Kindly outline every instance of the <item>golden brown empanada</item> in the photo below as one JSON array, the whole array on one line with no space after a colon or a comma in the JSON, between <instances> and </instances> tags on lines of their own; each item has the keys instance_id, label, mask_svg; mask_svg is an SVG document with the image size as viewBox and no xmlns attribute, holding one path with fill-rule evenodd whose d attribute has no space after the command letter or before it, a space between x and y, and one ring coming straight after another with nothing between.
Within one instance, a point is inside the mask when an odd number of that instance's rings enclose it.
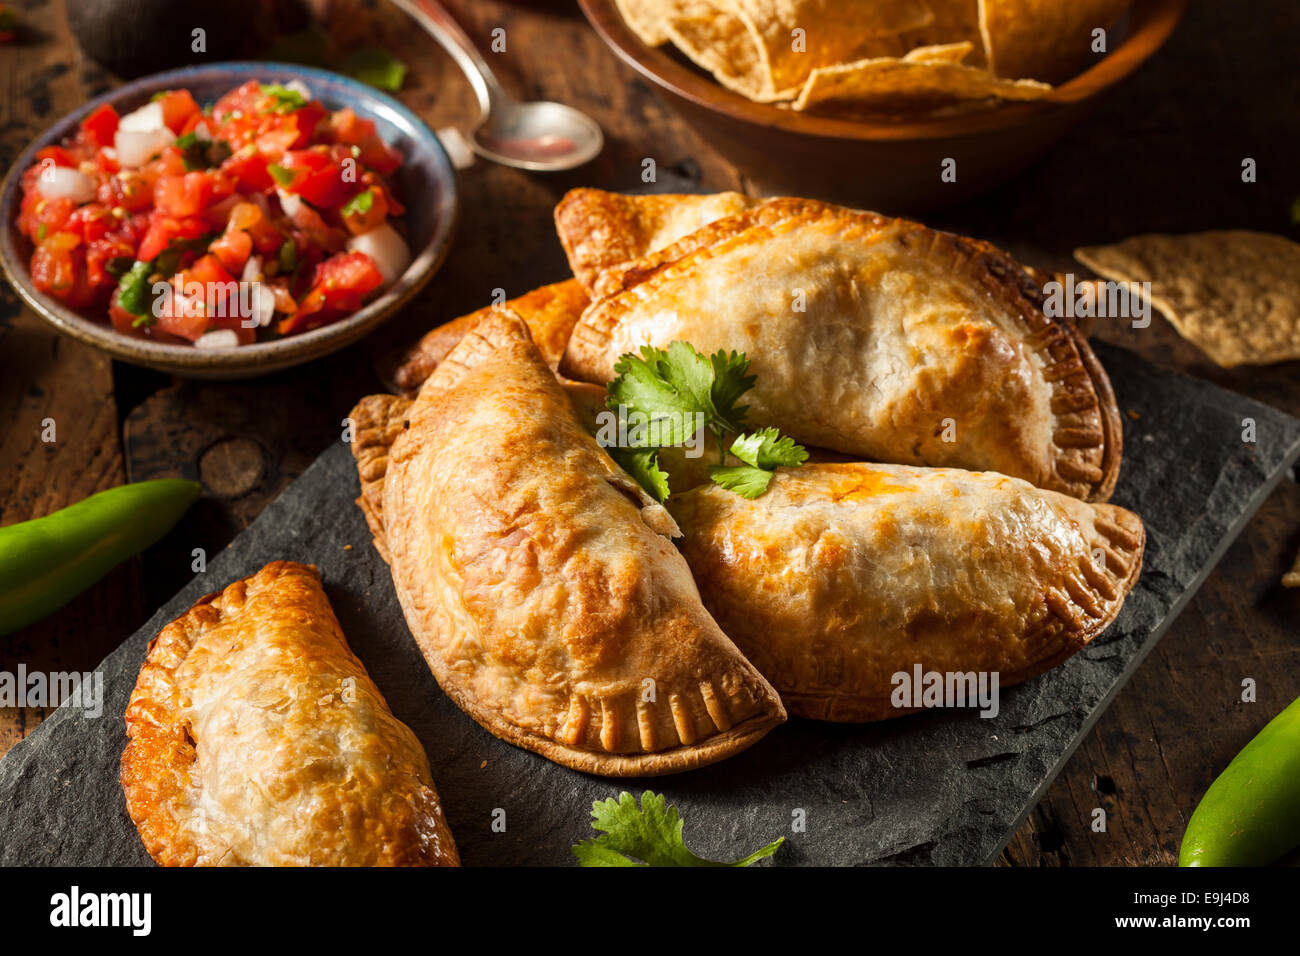
<instances>
[{"instance_id":1,"label":"golden brown empanada","mask_svg":"<svg viewBox=\"0 0 1300 956\"><path fill-rule=\"evenodd\" d=\"M602 272L667 247L712 222L744 211L762 202L740 193L625 195L587 188L568 191L554 211L555 226L575 277L590 294Z\"/></svg>"},{"instance_id":2,"label":"golden brown empanada","mask_svg":"<svg viewBox=\"0 0 1300 956\"><path fill-rule=\"evenodd\" d=\"M678 532L670 516L607 456L583 427L557 379L543 361L521 317L502 309L470 331L423 386L416 401L372 397L353 410L359 436L354 446L363 480L362 507L382 544L408 624L442 689L491 733L574 769L617 777L670 773L707 764L745 749L786 718L778 696L705 612L687 565L668 537Z\"/></svg>"},{"instance_id":3,"label":"golden brown empanada","mask_svg":"<svg viewBox=\"0 0 1300 956\"><path fill-rule=\"evenodd\" d=\"M838 721L877 721L904 713L891 704L892 675L899 672L998 672L1001 687L1017 683L1059 664L1097 636L1114 620L1140 572L1145 530L1138 516L1118 506L1088 503L995 473L855 463L810 465L778 471L767 492L751 501L716 486L704 486L668 500L683 533L682 548L708 608L745 654L777 688L791 715Z\"/></svg>"},{"instance_id":4,"label":"golden brown empanada","mask_svg":"<svg viewBox=\"0 0 1300 956\"><path fill-rule=\"evenodd\" d=\"M803 199L774 199L746 212L715 221L659 251L601 273L593 300L572 333L560 370L569 377L599 383L610 381L620 355L682 339L706 354L721 349L746 352L758 381L746 398L753 423L774 425L801 442L875 460L997 471L1092 501L1109 497L1118 475L1122 440L1118 412L1107 376L1071 323L1046 316L1039 277L987 243L928 229L918 224Z\"/></svg>"},{"instance_id":5,"label":"golden brown empanada","mask_svg":"<svg viewBox=\"0 0 1300 956\"><path fill-rule=\"evenodd\" d=\"M424 751L412 731L394 717L381 694L347 644L313 567L281 561L200 600L152 641L125 716L129 742L121 761L121 780L128 810L151 857L166 866L261 865L459 865L457 851L441 810Z\"/></svg>"},{"instance_id":6,"label":"golden brown empanada","mask_svg":"<svg viewBox=\"0 0 1300 956\"><path fill-rule=\"evenodd\" d=\"M584 287L574 278L538 288L503 304L524 319L546 363L553 368L557 368L572 330L589 300ZM415 344L401 353L390 370L381 376L389 387L412 398L420 386L467 332L490 314L496 306L488 306L452 320L428 332Z\"/></svg>"}]
</instances>

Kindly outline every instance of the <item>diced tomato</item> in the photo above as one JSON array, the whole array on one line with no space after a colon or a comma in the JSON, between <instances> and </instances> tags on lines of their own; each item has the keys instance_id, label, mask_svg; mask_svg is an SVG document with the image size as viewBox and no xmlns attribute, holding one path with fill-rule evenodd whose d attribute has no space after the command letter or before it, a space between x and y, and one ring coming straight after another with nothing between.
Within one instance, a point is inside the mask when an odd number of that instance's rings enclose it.
<instances>
[{"instance_id":1,"label":"diced tomato","mask_svg":"<svg viewBox=\"0 0 1300 956\"><path fill-rule=\"evenodd\" d=\"M260 255L274 254L284 242L284 236L266 216L263 210L253 203L241 203L232 210L227 226L227 232L242 230L247 232L251 239L254 247Z\"/></svg>"},{"instance_id":2,"label":"diced tomato","mask_svg":"<svg viewBox=\"0 0 1300 956\"><path fill-rule=\"evenodd\" d=\"M268 171L269 162L267 157L258 152L254 146L247 146L221 163L221 170L232 177L236 184L236 188L242 191L263 191L272 189L277 185Z\"/></svg>"},{"instance_id":3,"label":"diced tomato","mask_svg":"<svg viewBox=\"0 0 1300 956\"><path fill-rule=\"evenodd\" d=\"M83 308L95 299L87 281L85 266L85 254L80 238L71 233L56 233L38 246L32 258L31 269L33 285L40 291L45 292L61 300L71 308Z\"/></svg>"},{"instance_id":4,"label":"diced tomato","mask_svg":"<svg viewBox=\"0 0 1300 956\"><path fill-rule=\"evenodd\" d=\"M115 258L134 259L134 246L120 237L110 235L102 239L91 241L87 247L86 258L88 281L92 288L101 292L107 289L116 287L117 279L107 271L107 264Z\"/></svg>"},{"instance_id":5,"label":"diced tomato","mask_svg":"<svg viewBox=\"0 0 1300 956\"><path fill-rule=\"evenodd\" d=\"M80 127L95 146L100 148L112 145L119 121L118 113L111 104L103 104L92 112L81 122Z\"/></svg>"},{"instance_id":6,"label":"diced tomato","mask_svg":"<svg viewBox=\"0 0 1300 956\"><path fill-rule=\"evenodd\" d=\"M302 149L310 145L320 124L327 118L329 114L325 107L317 101L313 100L293 112L289 117L298 135L291 148L296 149Z\"/></svg>"},{"instance_id":7,"label":"diced tomato","mask_svg":"<svg viewBox=\"0 0 1300 956\"><path fill-rule=\"evenodd\" d=\"M37 152L36 157L38 165L46 159L52 159L57 166L77 167L79 163L75 157L65 148L53 145L45 147Z\"/></svg>"},{"instance_id":8,"label":"diced tomato","mask_svg":"<svg viewBox=\"0 0 1300 956\"><path fill-rule=\"evenodd\" d=\"M370 257L361 252L339 253L317 266L313 287L294 314L279 323L278 330L283 334L302 330L316 324L315 320L323 316L355 311L365 296L383 284L383 277Z\"/></svg>"},{"instance_id":9,"label":"diced tomato","mask_svg":"<svg viewBox=\"0 0 1300 956\"><path fill-rule=\"evenodd\" d=\"M380 225L386 220L388 212L386 198L381 190L372 188L363 193L359 193L341 208L341 217L348 231L355 235L360 235L370 231ZM370 196L367 208L362 212L358 207L366 204L357 200L365 200L366 196Z\"/></svg>"},{"instance_id":10,"label":"diced tomato","mask_svg":"<svg viewBox=\"0 0 1300 956\"><path fill-rule=\"evenodd\" d=\"M209 254L201 257L186 271L190 280L202 283L230 283L236 280L224 267L215 255Z\"/></svg>"},{"instance_id":11,"label":"diced tomato","mask_svg":"<svg viewBox=\"0 0 1300 956\"><path fill-rule=\"evenodd\" d=\"M299 138L297 130L291 127L280 127L264 132L257 136L255 142L258 151L265 156L270 157L272 161L292 148Z\"/></svg>"},{"instance_id":12,"label":"diced tomato","mask_svg":"<svg viewBox=\"0 0 1300 956\"><path fill-rule=\"evenodd\" d=\"M195 239L205 234L207 227L202 218L176 218L154 213L150 215L148 230L145 234L137 251L136 258L144 261L151 261L164 251L175 240Z\"/></svg>"},{"instance_id":13,"label":"diced tomato","mask_svg":"<svg viewBox=\"0 0 1300 956\"><path fill-rule=\"evenodd\" d=\"M330 117L327 130L334 142L360 146L376 133L376 128L373 121L361 118L350 108L345 107L334 112Z\"/></svg>"},{"instance_id":14,"label":"diced tomato","mask_svg":"<svg viewBox=\"0 0 1300 956\"><path fill-rule=\"evenodd\" d=\"M243 230L228 231L209 245L209 250L221 263L227 269L233 273L241 273L252 253L253 243L248 233Z\"/></svg>"},{"instance_id":15,"label":"diced tomato","mask_svg":"<svg viewBox=\"0 0 1300 956\"><path fill-rule=\"evenodd\" d=\"M159 303L156 327L162 331L190 341L195 341L208 330L210 323L203 298L192 298L174 291Z\"/></svg>"},{"instance_id":16,"label":"diced tomato","mask_svg":"<svg viewBox=\"0 0 1300 956\"><path fill-rule=\"evenodd\" d=\"M286 191L296 194L318 208L332 209L338 207L360 188L354 177L350 183L345 177L345 168L340 160L326 147L312 147L312 149L286 152L278 165L294 174L294 178L289 184L282 186Z\"/></svg>"},{"instance_id":17,"label":"diced tomato","mask_svg":"<svg viewBox=\"0 0 1300 956\"><path fill-rule=\"evenodd\" d=\"M66 228L80 236L87 243L102 239L116 223L105 206L95 203L90 203L75 210L68 219Z\"/></svg>"},{"instance_id":18,"label":"diced tomato","mask_svg":"<svg viewBox=\"0 0 1300 956\"><path fill-rule=\"evenodd\" d=\"M175 134L180 135L191 118L196 115L201 115L201 109L189 91L185 89L167 91L160 99L166 126Z\"/></svg>"},{"instance_id":19,"label":"diced tomato","mask_svg":"<svg viewBox=\"0 0 1300 956\"><path fill-rule=\"evenodd\" d=\"M158 212L166 216L178 217L197 216L201 214L211 199L213 190L213 180L206 172L194 171L177 176L167 175L160 177L154 187L154 205Z\"/></svg>"}]
</instances>

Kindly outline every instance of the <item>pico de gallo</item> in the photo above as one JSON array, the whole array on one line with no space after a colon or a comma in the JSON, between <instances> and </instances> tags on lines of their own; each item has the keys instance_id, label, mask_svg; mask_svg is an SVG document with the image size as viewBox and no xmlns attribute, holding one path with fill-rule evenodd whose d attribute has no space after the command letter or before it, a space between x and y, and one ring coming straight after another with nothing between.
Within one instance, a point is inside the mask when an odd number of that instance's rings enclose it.
<instances>
[{"instance_id":1,"label":"pico de gallo","mask_svg":"<svg viewBox=\"0 0 1300 956\"><path fill-rule=\"evenodd\" d=\"M232 347L300 333L347 317L404 272L411 259L408 246L391 221L405 212L389 182L403 158L377 134L375 123L347 108L330 112L302 84L263 84L250 80L203 109L187 89L166 91L123 117L110 104L98 107L81 122L78 132L60 145L43 148L22 178L23 199L17 227L34 243L30 274L35 287L77 310L105 311L114 329L123 334L207 348Z\"/></svg>"}]
</instances>

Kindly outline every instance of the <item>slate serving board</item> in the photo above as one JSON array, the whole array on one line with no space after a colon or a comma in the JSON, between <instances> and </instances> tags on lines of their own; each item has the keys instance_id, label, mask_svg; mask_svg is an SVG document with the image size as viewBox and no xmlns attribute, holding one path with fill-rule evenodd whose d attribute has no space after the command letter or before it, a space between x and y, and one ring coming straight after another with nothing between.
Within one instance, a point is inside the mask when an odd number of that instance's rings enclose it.
<instances>
[{"instance_id":1,"label":"slate serving board","mask_svg":"<svg viewBox=\"0 0 1300 956\"><path fill-rule=\"evenodd\" d=\"M353 503L358 484L349 449L341 443L332 446L225 551L100 665L105 685L104 715L96 720L62 707L0 761L0 864L126 865L150 863L125 810L116 774L125 739L122 716L149 639L201 596L280 558L316 563L347 637L400 717L416 731L426 747L450 823L466 865L569 864L571 844L591 835L588 813L593 800L649 787L666 795L683 812L688 843L701 855L738 856L779 835L788 837L774 864L984 864L994 860L1114 695L1159 639L1269 491L1300 454L1300 420L1204 382L1162 370L1123 350L1102 346L1097 349L1112 378L1125 423L1125 459L1114 501L1141 514L1149 537L1142 578L1110 630L1067 663L1026 684L1002 690L1000 715L984 720L973 711L935 711L874 725L835 725L793 720L741 755L700 771L650 781L609 780L573 772L497 740L459 711L438 689L406 628L386 570ZM1256 443L1241 440L1246 417L1255 421ZM505 810L506 832L492 831L493 813ZM792 833L795 810L802 810L807 829Z\"/></svg>"}]
</instances>

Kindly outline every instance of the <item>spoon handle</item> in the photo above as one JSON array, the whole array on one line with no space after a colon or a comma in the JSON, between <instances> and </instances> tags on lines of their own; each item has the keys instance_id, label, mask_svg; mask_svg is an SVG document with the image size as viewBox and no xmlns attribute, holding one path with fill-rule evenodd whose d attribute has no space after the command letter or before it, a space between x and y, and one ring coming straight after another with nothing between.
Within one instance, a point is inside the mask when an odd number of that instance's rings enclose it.
<instances>
[{"instance_id":1,"label":"spoon handle","mask_svg":"<svg viewBox=\"0 0 1300 956\"><path fill-rule=\"evenodd\" d=\"M491 111L494 103L506 96L493 72L472 41L445 7L437 0L391 0L391 2L412 17L444 48L466 75L479 102L481 113L485 118Z\"/></svg>"}]
</instances>

